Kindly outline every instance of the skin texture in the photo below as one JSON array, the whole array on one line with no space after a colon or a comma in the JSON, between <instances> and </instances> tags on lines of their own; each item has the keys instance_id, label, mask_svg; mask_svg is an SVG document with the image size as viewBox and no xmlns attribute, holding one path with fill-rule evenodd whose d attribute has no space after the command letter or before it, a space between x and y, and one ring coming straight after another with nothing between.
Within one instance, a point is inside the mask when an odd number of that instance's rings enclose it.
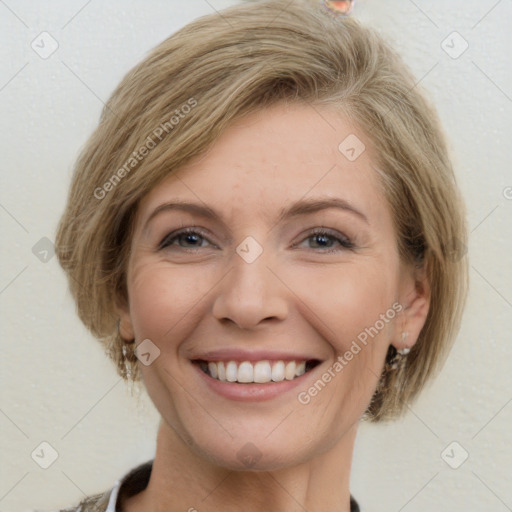
<instances>
[{"instance_id":1,"label":"skin texture","mask_svg":"<svg viewBox=\"0 0 512 512\"><path fill-rule=\"evenodd\" d=\"M155 187L142 201L137 214L127 276L129 304L119 307L123 338L149 339L160 349L160 355L150 366L140 365L147 392L162 416L153 471L147 489L125 502L124 511L184 511L194 507L199 511L262 511L348 511L350 467L358 423L373 395L390 343L399 348L414 345L428 312L429 285L399 260L392 215L375 172L371 141L342 115L323 107L280 104L238 120L226 130L210 151ZM235 401L213 392L204 382L190 358L216 348L230 348L295 351L321 360L321 364L303 376L301 385L270 400L254 402ZM364 329L374 325L397 302L403 307L307 405L299 402L296 394L311 387L346 352ZM322 197L342 197L368 219L346 210L332 208L279 221L279 211L297 201ZM177 199L208 206L218 212L223 222L178 210L160 212L147 222L158 205ZM349 134L355 134L367 149L352 163L337 148ZM235 250L250 235L264 251L250 264ZM201 229L200 235L174 238L166 248L158 248L164 237L186 226ZM261 457L249 468L243 461L240 452L250 442ZM326 238L310 233L319 226L331 231ZM350 239L355 247L347 249L335 238ZM406 343L402 342L401 331L409 332Z\"/></svg>"}]
</instances>

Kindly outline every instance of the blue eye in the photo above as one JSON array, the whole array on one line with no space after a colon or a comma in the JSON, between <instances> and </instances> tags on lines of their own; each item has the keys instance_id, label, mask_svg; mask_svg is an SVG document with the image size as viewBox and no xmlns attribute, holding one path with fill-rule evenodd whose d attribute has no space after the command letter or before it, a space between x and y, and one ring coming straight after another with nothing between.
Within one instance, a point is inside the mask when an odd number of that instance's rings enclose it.
<instances>
[{"instance_id":1,"label":"blue eye","mask_svg":"<svg viewBox=\"0 0 512 512\"><path fill-rule=\"evenodd\" d=\"M159 249L163 249L169 247L173 244L176 239L178 242L182 242L195 244L190 247L179 245L180 248L189 249L196 249L201 247L201 245L197 245L197 241L206 240L206 239L201 232L193 228L187 228L180 231L176 232L166 236L159 245Z\"/></svg>"},{"instance_id":2,"label":"blue eye","mask_svg":"<svg viewBox=\"0 0 512 512\"><path fill-rule=\"evenodd\" d=\"M332 232L323 228L316 228L302 241L311 240L316 240L317 247L311 249L324 249L319 252L332 253L354 248L355 246L349 238L336 232ZM178 242L177 248L193 250L203 247L201 241L209 242L202 232L194 228L186 228L176 232L174 232L166 236L159 245L160 250L176 245L175 242ZM340 248L332 248L332 242L337 243ZM181 245L183 244L193 244L191 245Z\"/></svg>"},{"instance_id":3,"label":"blue eye","mask_svg":"<svg viewBox=\"0 0 512 512\"><path fill-rule=\"evenodd\" d=\"M349 238L345 236L329 230L322 228L316 228L310 235L303 240L316 240L319 245L321 246L316 248L327 249L320 252L325 252L330 253L342 251L348 249L353 249L355 246ZM332 248L332 245L325 245L329 244L329 240L337 242L341 248Z\"/></svg>"}]
</instances>

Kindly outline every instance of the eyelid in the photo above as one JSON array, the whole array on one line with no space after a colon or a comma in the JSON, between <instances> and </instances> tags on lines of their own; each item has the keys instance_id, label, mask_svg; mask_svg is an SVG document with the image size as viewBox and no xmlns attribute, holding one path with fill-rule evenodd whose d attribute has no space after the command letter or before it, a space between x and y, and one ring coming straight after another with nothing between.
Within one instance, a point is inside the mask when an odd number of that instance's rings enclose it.
<instances>
[{"instance_id":1,"label":"eyelid","mask_svg":"<svg viewBox=\"0 0 512 512\"><path fill-rule=\"evenodd\" d=\"M343 233L333 229L321 226L316 227L308 230L300 235L301 237L300 241L291 246L295 248L315 235L325 235L333 239L337 240L341 248L336 249L328 248L317 248L320 250L311 249L313 252L328 253L340 252L346 250L353 250L356 246L352 238ZM218 248L209 238L204 229L194 226L183 226L165 235L158 245L157 250L163 250L173 245L165 242L173 241L180 236L186 234L190 234L199 235L200 238L207 241L211 246ZM193 247L191 248L180 248L186 251L197 251L202 247Z\"/></svg>"},{"instance_id":2,"label":"eyelid","mask_svg":"<svg viewBox=\"0 0 512 512\"><path fill-rule=\"evenodd\" d=\"M302 235L301 241L297 244L293 245L296 246L303 242L316 235L325 235L332 238L337 239L340 243L342 249L336 249L326 248L317 252L338 252L338 251L354 249L356 245L353 239L345 234L336 230L321 226L319 226L307 231L306 235Z\"/></svg>"},{"instance_id":3,"label":"eyelid","mask_svg":"<svg viewBox=\"0 0 512 512\"><path fill-rule=\"evenodd\" d=\"M176 238L181 235L190 233L199 235L203 239L216 248L216 245L209 239L204 230L198 227L192 226L187 227L183 226L165 235L158 245L158 250L164 249L171 244L164 245L166 241L172 240ZM192 248L188 250L195 250Z\"/></svg>"}]
</instances>

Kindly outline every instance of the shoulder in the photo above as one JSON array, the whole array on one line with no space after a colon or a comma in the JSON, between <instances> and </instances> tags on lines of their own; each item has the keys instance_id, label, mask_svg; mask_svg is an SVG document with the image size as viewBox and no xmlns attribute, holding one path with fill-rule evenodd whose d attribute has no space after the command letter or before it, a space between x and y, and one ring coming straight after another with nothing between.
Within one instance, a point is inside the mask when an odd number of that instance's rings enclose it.
<instances>
[{"instance_id":1,"label":"shoulder","mask_svg":"<svg viewBox=\"0 0 512 512\"><path fill-rule=\"evenodd\" d=\"M106 491L106 492L89 496L81 500L80 503L72 507L60 510L59 512L105 512L108 506L109 499L111 490Z\"/></svg>"},{"instance_id":2,"label":"shoulder","mask_svg":"<svg viewBox=\"0 0 512 512\"><path fill-rule=\"evenodd\" d=\"M76 505L62 509L49 511L34 510L31 512L106 512L109 506L109 502L114 501L109 510L114 509L119 501L122 505L123 500L141 491L147 486L150 477L153 461L152 459L129 471L123 478L117 481L113 488L101 493L88 496L84 498Z\"/></svg>"}]
</instances>

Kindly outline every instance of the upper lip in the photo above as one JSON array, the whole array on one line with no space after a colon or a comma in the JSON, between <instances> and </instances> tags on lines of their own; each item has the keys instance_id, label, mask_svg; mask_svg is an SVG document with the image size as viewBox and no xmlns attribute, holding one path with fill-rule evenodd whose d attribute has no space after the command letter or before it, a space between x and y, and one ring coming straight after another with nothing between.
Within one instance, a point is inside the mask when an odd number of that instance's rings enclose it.
<instances>
[{"instance_id":1,"label":"upper lip","mask_svg":"<svg viewBox=\"0 0 512 512\"><path fill-rule=\"evenodd\" d=\"M319 361L319 358L306 353L272 350L254 350L254 351L243 349L226 348L224 349L217 349L197 354L190 358L192 360L199 360L211 362L224 361L247 361L254 362L266 360L273 361L303 361L314 360Z\"/></svg>"}]
</instances>

